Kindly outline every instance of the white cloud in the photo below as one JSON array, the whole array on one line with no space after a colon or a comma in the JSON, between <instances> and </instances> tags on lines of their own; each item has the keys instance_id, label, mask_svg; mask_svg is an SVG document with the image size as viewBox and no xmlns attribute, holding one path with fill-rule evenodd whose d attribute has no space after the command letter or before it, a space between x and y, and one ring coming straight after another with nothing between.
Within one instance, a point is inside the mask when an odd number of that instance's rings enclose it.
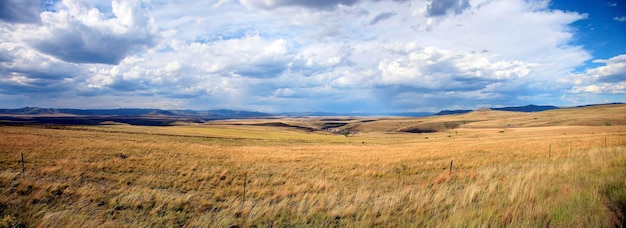
<instances>
[{"instance_id":1,"label":"white cloud","mask_svg":"<svg viewBox=\"0 0 626 228\"><path fill-rule=\"evenodd\" d=\"M606 94L626 94L626 54L613 57L607 60L594 60L595 63L602 63L606 65L590 69L581 74L573 74L571 81L574 85L572 91L574 93L583 93Z\"/></svg>"},{"instance_id":2,"label":"white cloud","mask_svg":"<svg viewBox=\"0 0 626 228\"><path fill-rule=\"evenodd\" d=\"M519 81L524 80L532 81L534 79L526 79L537 64L514 61L502 61L492 62L488 54L461 53L430 47L416 48L405 56L390 60L382 60L377 68L382 72L376 85L385 88L387 96L396 102L402 102L410 94L422 94L417 97L429 94L445 94L449 104L466 102L470 100L478 100L487 101L515 95L519 92L516 88ZM459 94L472 94L476 96L457 100L449 99ZM496 90L495 87L514 87L507 90Z\"/></svg>"},{"instance_id":3,"label":"white cloud","mask_svg":"<svg viewBox=\"0 0 626 228\"><path fill-rule=\"evenodd\" d=\"M574 87L572 91L575 93L584 93L605 94L626 94L626 82L621 82L615 84L601 83L596 85L578 86Z\"/></svg>"},{"instance_id":4,"label":"white cloud","mask_svg":"<svg viewBox=\"0 0 626 228\"><path fill-rule=\"evenodd\" d=\"M20 38L28 44L39 51L50 55L67 62L117 64L128 55L141 51L152 45L154 38L152 34L153 26L137 2L123 0L111 2L113 18L109 18L95 7L82 1L64 1L59 3L63 7L57 12L47 11L41 13L41 27L24 27L18 31L22 33Z\"/></svg>"},{"instance_id":5,"label":"white cloud","mask_svg":"<svg viewBox=\"0 0 626 228\"><path fill-rule=\"evenodd\" d=\"M571 30L567 25L575 21L585 18L585 16L575 13L568 13L560 11L548 11L544 8L540 10L535 9L536 5L521 1L500 1L472 2L472 5L480 5L456 17L446 19L432 29L432 39L425 39L423 43L452 50L473 51L479 52L485 50L495 54L503 59L549 63L558 63L558 67L571 68L590 58L589 54L577 47L568 45L572 38ZM562 58L566 61L559 62Z\"/></svg>"},{"instance_id":6,"label":"white cloud","mask_svg":"<svg viewBox=\"0 0 626 228\"><path fill-rule=\"evenodd\" d=\"M626 16L621 16L623 17L614 17L613 20L621 22L625 22L626 20Z\"/></svg>"},{"instance_id":7,"label":"white cloud","mask_svg":"<svg viewBox=\"0 0 626 228\"><path fill-rule=\"evenodd\" d=\"M171 73L176 72L181 69L181 65L178 61L174 61L169 63L165 66L165 71Z\"/></svg>"},{"instance_id":8,"label":"white cloud","mask_svg":"<svg viewBox=\"0 0 626 228\"><path fill-rule=\"evenodd\" d=\"M593 63L603 63L606 65L600 67L594 68L586 71L586 74L592 77L598 81L611 83L612 82L617 82L626 81L626 53L625 55L621 55L613 57L607 60L594 60Z\"/></svg>"},{"instance_id":9,"label":"white cloud","mask_svg":"<svg viewBox=\"0 0 626 228\"><path fill-rule=\"evenodd\" d=\"M379 111L383 109L412 110L492 104L516 104L534 99L532 94L544 94L537 97L550 104L561 96L555 82L589 59L591 55L579 46L572 46L573 32L569 24L586 17L582 14L550 10L546 1L506 0L397 1L339 0L309 1L279 0L260 1L240 0L162 2L150 0L133 1L68 0L57 3L54 11L41 12L36 18L40 23L24 23L32 19L0 18L0 72L7 76L0 79L0 92L22 99L27 92L34 94L39 90L64 96L78 107L91 105L96 100L112 106L131 106L133 98L146 104L182 108L228 108L282 111L301 110ZM614 78L608 72L613 69L599 69L588 74L599 75L595 81L605 83ZM588 91L603 91L602 85L586 80L579 87L594 85L601 89L588 88ZM617 59L607 60L607 66L617 66ZM28 6L9 1L16 9Z\"/></svg>"}]
</instances>

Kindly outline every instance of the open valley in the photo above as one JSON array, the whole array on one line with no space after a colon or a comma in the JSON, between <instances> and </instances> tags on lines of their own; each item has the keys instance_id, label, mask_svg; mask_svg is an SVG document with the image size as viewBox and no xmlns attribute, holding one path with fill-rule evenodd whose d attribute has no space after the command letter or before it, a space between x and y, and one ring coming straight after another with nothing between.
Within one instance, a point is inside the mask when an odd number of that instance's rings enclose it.
<instances>
[{"instance_id":1,"label":"open valley","mask_svg":"<svg viewBox=\"0 0 626 228\"><path fill-rule=\"evenodd\" d=\"M178 123L172 126L137 126L115 123L93 125L1 124L0 133L0 227L18 226L37 227L373 227L618 227L625 225L626 201L626 105L599 106L526 113L486 110L457 115L416 118L382 117L286 118L219 120L202 123Z\"/></svg>"}]
</instances>

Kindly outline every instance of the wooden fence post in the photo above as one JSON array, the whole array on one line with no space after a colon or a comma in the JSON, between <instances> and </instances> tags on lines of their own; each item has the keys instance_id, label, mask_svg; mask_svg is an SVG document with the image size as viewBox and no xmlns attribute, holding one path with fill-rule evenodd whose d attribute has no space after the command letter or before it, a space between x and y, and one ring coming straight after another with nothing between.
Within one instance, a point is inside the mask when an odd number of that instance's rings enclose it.
<instances>
[{"instance_id":1,"label":"wooden fence post","mask_svg":"<svg viewBox=\"0 0 626 228\"><path fill-rule=\"evenodd\" d=\"M453 160L451 160L450 164L450 168L449 171L451 175L453 168Z\"/></svg>"},{"instance_id":2,"label":"wooden fence post","mask_svg":"<svg viewBox=\"0 0 626 228\"><path fill-rule=\"evenodd\" d=\"M242 209L244 205L246 200L246 188L247 182L246 184L247 180L247 173L248 172L244 173L244 177L243 192L243 198Z\"/></svg>"},{"instance_id":3,"label":"wooden fence post","mask_svg":"<svg viewBox=\"0 0 626 228\"><path fill-rule=\"evenodd\" d=\"M551 158L551 152L552 146L550 143L549 148L549 158Z\"/></svg>"},{"instance_id":4,"label":"wooden fence post","mask_svg":"<svg viewBox=\"0 0 626 228\"><path fill-rule=\"evenodd\" d=\"M21 159L22 171L22 175L24 179L25 177L25 168L24 155L25 154L21 153Z\"/></svg>"},{"instance_id":5,"label":"wooden fence post","mask_svg":"<svg viewBox=\"0 0 626 228\"><path fill-rule=\"evenodd\" d=\"M326 188L326 174L327 173L323 172L323 188Z\"/></svg>"}]
</instances>

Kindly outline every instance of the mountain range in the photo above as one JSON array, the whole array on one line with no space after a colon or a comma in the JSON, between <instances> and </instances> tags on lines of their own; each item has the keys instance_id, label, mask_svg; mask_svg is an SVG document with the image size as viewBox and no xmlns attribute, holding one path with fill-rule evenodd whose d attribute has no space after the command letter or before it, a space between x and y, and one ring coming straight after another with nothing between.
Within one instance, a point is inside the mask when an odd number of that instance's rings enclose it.
<instances>
[{"instance_id":1,"label":"mountain range","mask_svg":"<svg viewBox=\"0 0 626 228\"><path fill-rule=\"evenodd\" d=\"M537 112L551 110L555 109L559 109L559 107L548 105L527 105L525 106L506 107L496 108L489 108L487 109L502 111L524 112ZM434 115L442 115L461 114L470 112L475 110L444 110L437 113Z\"/></svg>"},{"instance_id":2,"label":"mountain range","mask_svg":"<svg viewBox=\"0 0 626 228\"><path fill-rule=\"evenodd\" d=\"M151 109L136 109L132 108L118 109L61 109L49 108L27 107L14 109L0 109L0 114L29 115L72 115L95 116L183 116L206 117L217 117L215 118L224 117L228 118L245 117L255 117L272 116L272 114L249 111L238 111L222 109L218 110L199 111L193 110L173 110Z\"/></svg>"},{"instance_id":3,"label":"mountain range","mask_svg":"<svg viewBox=\"0 0 626 228\"><path fill-rule=\"evenodd\" d=\"M443 110L437 113L423 112L380 113L342 113L320 112L296 112L268 113L252 111L241 111L224 109L200 111L196 110L174 110L152 109L125 108L117 109L72 109L62 108L60 109L54 108L24 107L15 109L0 109L0 115L39 115L66 116L70 115L83 116L106 116L129 117L196 117L204 119L250 118L257 117L285 116L290 117L317 116L393 116L418 117L436 115L446 115L467 113L474 110ZM503 111L524 112L537 112L556 109L560 108L556 106L546 105L527 105L525 106L520 106L493 108L488 109ZM578 106L579 107L593 106L598 104ZM621 103L609 103L612 104L623 104Z\"/></svg>"}]
</instances>

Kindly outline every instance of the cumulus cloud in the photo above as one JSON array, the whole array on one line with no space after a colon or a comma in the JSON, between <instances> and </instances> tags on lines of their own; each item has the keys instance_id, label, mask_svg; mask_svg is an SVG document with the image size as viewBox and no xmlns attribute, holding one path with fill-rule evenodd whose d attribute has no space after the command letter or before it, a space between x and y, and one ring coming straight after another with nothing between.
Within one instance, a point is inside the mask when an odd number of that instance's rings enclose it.
<instances>
[{"instance_id":1,"label":"cumulus cloud","mask_svg":"<svg viewBox=\"0 0 626 228\"><path fill-rule=\"evenodd\" d=\"M571 89L571 84L554 82L591 57L582 47L571 45L573 31L568 25L586 16L572 12L555 11L533 1L447 0L419 1L345 0L306 1L284 0L255 1L247 0L194 1L188 0L169 2L146 0L138 1L70 0L57 3L52 10L37 15L37 24L0 19L0 98L10 97L12 104L45 95L56 94L64 99L50 99L46 106L83 107L156 107L200 109L211 108L226 108L271 111L315 111L320 110L344 112L366 111L436 111L449 108L470 108L493 105L520 105L532 103L552 103L563 95L561 90ZM595 78L588 76L578 84L581 93L591 93L620 80L618 70L598 68L587 75L603 75ZM602 63L615 68L621 59L609 59Z\"/></svg>"},{"instance_id":2,"label":"cumulus cloud","mask_svg":"<svg viewBox=\"0 0 626 228\"><path fill-rule=\"evenodd\" d=\"M403 57L389 61L381 61L378 68L382 73L381 82L384 85L400 85L433 90L477 90L485 88L488 85L500 81L515 79L521 78L529 74L534 64L525 63L517 61L504 61L492 62L484 56L475 54L461 53L457 53L432 47L428 47L421 49L417 49Z\"/></svg>"},{"instance_id":3,"label":"cumulus cloud","mask_svg":"<svg viewBox=\"0 0 626 228\"><path fill-rule=\"evenodd\" d=\"M41 52L54 56L64 61L78 63L92 63L117 64L128 55L144 49L152 45L154 37L150 32L151 26L149 21L137 2L123 1L112 1L112 7L113 18L109 18L95 7L79 1L64 1L62 9L57 12L42 12L41 17L42 26L32 30L26 30L23 38L33 47Z\"/></svg>"},{"instance_id":4,"label":"cumulus cloud","mask_svg":"<svg viewBox=\"0 0 626 228\"><path fill-rule=\"evenodd\" d=\"M602 63L606 65L586 70L583 74L574 74L572 80L574 84L572 91L575 93L584 93L607 94L626 94L626 55L619 55L609 59L603 60L594 60L595 63Z\"/></svg>"},{"instance_id":5,"label":"cumulus cloud","mask_svg":"<svg viewBox=\"0 0 626 228\"><path fill-rule=\"evenodd\" d=\"M596 80L602 82L610 83L626 81L626 55L620 55L611 58L607 60L594 60L593 63L602 63L606 65L604 66L594 68L586 71L586 74L592 77Z\"/></svg>"},{"instance_id":6,"label":"cumulus cloud","mask_svg":"<svg viewBox=\"0 0 626 228\"><path fill-rule=\"evenodd\" d=\"M92 96L96 94L123 94L137 96L153 96L212 104L222 104L232 108L239 107L243 100L253 100L246 97L252 84L264 80L268 80L281 76L288 67L290 53L286 41L281 39L265 39L256 35L234 39L214 41L210 43L200 42L185 43L174 40L162 45L161 51L147 54L142 57L128 57L115 66L97 65L91 71L92 76L88 82L89 88L86 92Z\"/></svg>"},{"instance_id":7,"label":"cumulus cloud","mask_svg":"<svg viewBox=\"0 0 626 228\"><path fill-rule=\"evenodd\" d=\"M381 102L387 101L389 106L395 109L401 107L432 107L442 105L447 107L466 108L489 104L514 104L518 103L525 90L524 84L534 80L532 74L538 64L528 62L495 60L487 53L476 53L458 52L432 47L420 47L413 44L409 44L401 51L407 53L394 58L380 61L378 66L379 74L373 84L373 88Z\"/></svg>"},{"instance_id":8,"label":"cumulus cloud","mask_svg":"<svg viewBox=\"0 0 626 228\"><path fill-rule=\"evenodd\" d=\"M193 43L189 45L181 44L176 44L174 50L186 53L193 53L207 58L199 60L191 59L198 56L188 56L190 62L195 62L198 70L213 74L218 74L224 76L235 74L246 77L261 78L275 77L285 70L288 62L287 59L290 55L286 41L281 39L273 40L268 40L256 35L234 39L218 41L211 44L205 43Z\"/></svg>"},{"instance_id":9,"label":"cumulus cloud","mask_svg":"<svg viewBox=\"0 0 626 228\"><path fill-rule=\"evenodd\" d=\"M7 94L18 94L22 93L31 94L45 94L49 97L53 93L69 89L75 81L83 75L83 69L77 65L57 60L46 55L43 55L23 44L8 41L0 43L0 83L0 93ZM0 35L0 40L11 40L7 33Z\"/></svg>"}]
</instances>

